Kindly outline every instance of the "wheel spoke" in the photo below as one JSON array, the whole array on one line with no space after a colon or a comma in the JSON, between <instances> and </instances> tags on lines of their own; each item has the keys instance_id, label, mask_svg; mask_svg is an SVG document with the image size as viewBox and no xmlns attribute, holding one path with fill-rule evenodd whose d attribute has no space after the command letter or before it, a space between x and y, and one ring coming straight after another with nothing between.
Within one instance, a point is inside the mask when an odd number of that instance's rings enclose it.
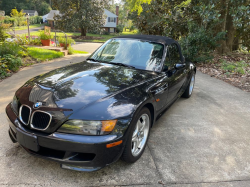
<instances>
[{"instance_id":1,"label":"wheel spoke","mask_svg":"<svg viewBox=\"0 0 250 187\"><path fill-rule=\"evenodd\" d=\"M150 122L149 117L147 114L143 114L138 120L136 124L135 129L132 135L132 140L131 142L132 146L131 151L134 157L135 156L136 156L140 154L140 153L143 149L146 143L147 137L148 139L148 134L150 126Z\"/></svg>"},{"instance_id":2,"label":"wheel spoke","mask_svg":"<svg viewBox=\"0 0 250 187\"><path fill-rule=\"evenodd\" d=\"M139 131L138 123L137 122L135 129L133 133L133 136L131 137L137 136L137 135Z\"/></svg>"},{"instance_id":3,"label":"wheel spoke","mask_svg":"<svg viewBox=\"0 0 250 187\"><path fill-rule=\"evenodd\" d=\"M142 123L140 120L138 121L139 125L139 131L142 131L144 129L145 125L145 117L143 115L142 119Z\"/></svg>"}]
</instances>

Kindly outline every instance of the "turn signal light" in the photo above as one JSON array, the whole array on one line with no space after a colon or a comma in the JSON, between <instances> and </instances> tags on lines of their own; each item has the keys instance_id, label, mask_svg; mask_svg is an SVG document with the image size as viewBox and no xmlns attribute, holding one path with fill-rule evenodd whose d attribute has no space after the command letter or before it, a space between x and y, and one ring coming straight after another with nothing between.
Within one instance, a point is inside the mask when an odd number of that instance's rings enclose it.
<instances>
[{"instance_id":1,"label":"turn signal light","mask_svg":"<svg viewBox=\"0 0 250 187\"><path fill-rule=\"evenodd\" d=\"M110 148L121 144L122 142L122 140L112 143L106 145L107 148Z\"/></svg>"},{"instance_id":2,"label":"turn signal light","mask_svg":"<svg viewBox=\"0 0 250 187\"><path fill-rule=\"evenodd\" d=\"M102 129L100 129L104 132L111 132L114 128L116 124L117 120L110 120L108 121L102 121Z\"/></svg>"}]
</instances>

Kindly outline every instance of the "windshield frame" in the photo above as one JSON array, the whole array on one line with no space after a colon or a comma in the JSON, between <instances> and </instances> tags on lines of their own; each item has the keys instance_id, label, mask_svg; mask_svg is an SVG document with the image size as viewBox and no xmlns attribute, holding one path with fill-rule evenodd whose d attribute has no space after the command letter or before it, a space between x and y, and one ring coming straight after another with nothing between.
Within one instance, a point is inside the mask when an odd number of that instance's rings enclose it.
<instances>
[{"instance_id":1,"label":"windshield frame","mask_svg":"<svg viewBox=\"0 0 250 187\"><path fill-rule=\"evenodd\" d=\"M164 60L166 56L166 51L167 49L165 44L161 42L157 42L148 40L133 38L114 38L116 37L112 38L108 40L95 50L87 59L87 60L91 58L92 58L92 57L99 49L105 45L110 42L110 40L114 39L129 40L134 40L147 42L151 43L160 44L163 46L163 52L160 65L160 70L158 71L151 70L141 69L135 67L134 69L139 70L151 72L161 73L163 69ZM111 64L116 65L111 62L108 64ZM99 62L102 63L109 63L107 62ZM121 61L120 63L122 63Z\"/></svg>"}]
</instances>

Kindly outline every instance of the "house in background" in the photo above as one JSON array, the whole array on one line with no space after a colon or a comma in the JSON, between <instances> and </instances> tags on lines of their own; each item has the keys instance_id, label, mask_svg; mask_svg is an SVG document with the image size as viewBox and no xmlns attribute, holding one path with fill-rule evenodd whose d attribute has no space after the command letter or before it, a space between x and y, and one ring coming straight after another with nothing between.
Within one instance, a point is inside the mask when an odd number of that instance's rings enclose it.
<instances>
[{"instance_id":1,"label":"house in background","mask_svg":"<svg viewBox=\"0 0 250 187\"><path fill-rule=\"evenodd\" d=\"M47 18L49 14L50 13L47 14L43 16L42 15L43 21L43 23L47 22Z\"/></svg>"},{"instance_id":2,"label":"house in background","mask_svg":"<svg viewBox=\"0 0 250 187\"><path fill-rule=\"evenodd\" d=\"M0 16L5 16L5 11L1 10L0 11Z\"/></svg>"},{"instance_id":3,"label":"house in background","mask_svg":"<svg viewBox=\"0 0 250 187\"><path fill-rule=\"evenodd\" d=\"M60 15L60 14L59 10L51 10L48 15L46 19L50 27L53 29L55 26L54 16L59 15Z\"/></svg>"},{"instance_id":4,"label":"house in background","mask_svg":"<svg viewBox=\"0 0 250 187\"><path fill-rule=\"evenodd\" d=\"M111 12L105 9L104 8L104 13L106 16L106 21L103 27L102 28L106 31L112 33L116 32L116 27L118 24L119 7L120 6L116 6L116 14L114 14ZM46 19L50 27L54 30L56 22L55 24L54 16L59 15L61 15L60 14L59 10L51 10L47 16ZM45 14L44 16L46 16Z\"/></svg>"},{"instance_id":5,"label":"house in background","mask_svg":"<svg viewBox=\"0 0 250 187\"><path fill-rule=\"evenodd\" d=\"M34 16L38 16L38 12L35 10L23 10L23 13L25 13L25 15Z\"/></svg>"},{"instance_id":6,"label":"house in background","mask_svg":"<svg viewBox=\"0 0 250 187\"><path fill-rule=\"evenodd\" d=\"M111 12L105 9L104 10L104 14L107 16L105 24L102 28L106 29L104 30L111 33L117 32L116 31L116 27L118 24L119 7L120 6L116 6L116 14L114 14Z\"/></svg>"}]
</instances>

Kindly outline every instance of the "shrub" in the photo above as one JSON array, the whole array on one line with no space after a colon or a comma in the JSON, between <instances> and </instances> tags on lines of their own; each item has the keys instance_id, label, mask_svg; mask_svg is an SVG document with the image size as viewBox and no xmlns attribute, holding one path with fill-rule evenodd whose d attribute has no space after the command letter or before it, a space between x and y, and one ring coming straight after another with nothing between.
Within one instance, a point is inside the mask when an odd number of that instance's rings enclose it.
<instances>
[{"instance_id":1,"label":"shrub","mask_svg":"<svg viewBox=\"0 0 250 187\"><path fill-rule=\"evenodd\" d=\"M117 25L116 29L116 33L122 33L123 31L124 26L122 25Z\"/></svg>"},{"instance_id":2,"label":"shrub","mask_svg":"<svg viewBox=\"0 0 250 187\"><path fill-rule=\"evenodd\" d=\"M189 24L189 34L185 37L181 38L179 42L182 48L182 51L184 56L189 58L191 61L196 62L203 62L211 59L210 53L217 47L218 47L218 41L224 39L225 35L225 33L223 32L219 32L215 37L212 31L206 29L195 24Z\"/></svg>"},{"instance_id":3,"label":"shrub","mask_svg":"<svg viewBox=\"0 0 250 187\"><path fill-rule=\"evenodd\" d=\"M39 33L40 37L40 39L44 40L48 40L53 38L53 36L45 34L45 32L44 31L40 31L40 35Z\"/></svg>"},{"instance_id":4,"label":"shrub","mask_svg":"<svg viewBox=\"0 0 250 187\"><path fill-rule=\"evenodd\" d=\"M107 31L103 31L103 33L101 34L105 35L109 35L111 34Z\"/></svg>"},{"instance_id":5,"label":"shrub","mask_svg":"<svg viewBox=\"0 0 250 187\"><path fill-rule=\"evenodd\" d=\"M69 45L68 50L68 54L70 55L74 54L74 50L71 45L70 47Z\"/></svg>"},{"instance_id":6,"label":"shrub","mask_svg":"<svg viewBox=\"0 0 250 187\"><path fill-rule=\"evenodd\" d=\"M59 43L65 44L66 46L66 38L64 37L59 37L58 39ZM75 42L71 37L67 37L67 44L71 45L72 43L75 44Z\"/></svg>"},{"instance_id":7,"label":"shrub","mask_svg":"<svg viewBox=\"0 0 250 187\"><path fill-rule=\"evenodd\" d=\"M4 40L8 37L6 33L4 28L0 25L0 42L6 41Z\"/></svg>"},{"instance_id":8,"label":"shrub","mask_svg":"<svg viewBox=\"0 0 250 187\"><path fill-rule=\"evenodd\" d=\"M0 56L7 55L5 54L10 54L14 56L17 56L19 52L20 51L24 50L19 46L19 44L15 42L3 42L0 46Z\"/></svg>"},{"instance_id":9,"label":"shrub","mask_svg":"<svg viewBox=\"0 0 250 187\"><path fill-rule=\"evenodd\" d=\"M221 61L222 65L221 63L221 68L224 70L226 75L230 75L231 73L235 73L235 72L241 75L244 75L246 73L246 69L248 66L248 64L244 61L240 61L235 63L229 62L225 61L227 60L223 60Z\"/></svg>"},{"instance_id":10,"label":"shrub","mask_svg":"<svg viewBox=\"0 0 250 187\"><path fill-rule=\"evenodd\" d=\"M11 72L16 72L22 64L21 58L17 57L14 56L10 54L5 54L7 55L0 56L0 77L1 79L9 75L7 74Z\"/></svg>"}]
</instances>

